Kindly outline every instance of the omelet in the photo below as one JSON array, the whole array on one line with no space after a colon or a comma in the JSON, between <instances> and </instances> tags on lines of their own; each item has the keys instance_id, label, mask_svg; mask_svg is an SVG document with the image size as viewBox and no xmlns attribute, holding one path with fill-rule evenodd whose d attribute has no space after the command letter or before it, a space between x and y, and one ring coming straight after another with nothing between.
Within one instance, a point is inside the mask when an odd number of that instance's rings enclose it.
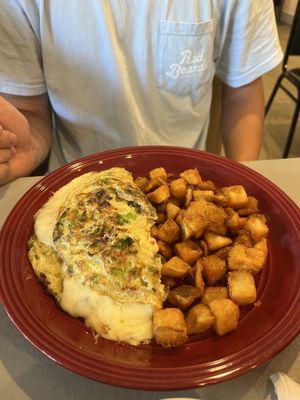
<instances>
[{"instance_id":1,"label":"omelet","mask_svg":"<svg viewBox=\"0 0 300 400\"><path fill-rule=\"evenodd\" d=\"M29 258L36 273L46 286L49 292L54 295L59 306L72 316L84 318L86 324L102 337L135 345L148 342L153 337L152 324L154 311L161 308L166 296L165 289L160 280L162 263L157 244L149 233L157 218L156 211L144 194L134 183L131 173L122 168L112 168L104 171L83 174L58 190L35 215L34 235L29 241Z\"/></svg>"}]
</instances>

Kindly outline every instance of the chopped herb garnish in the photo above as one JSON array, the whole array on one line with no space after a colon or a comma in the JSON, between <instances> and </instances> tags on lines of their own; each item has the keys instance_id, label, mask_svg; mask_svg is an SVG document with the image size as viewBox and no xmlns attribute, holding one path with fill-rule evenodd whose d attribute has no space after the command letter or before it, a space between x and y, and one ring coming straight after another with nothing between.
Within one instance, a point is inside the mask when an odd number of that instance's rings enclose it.
<instances>
[{"instance_id":1,"label":"chopped herb garnish","mask_svg":"<svg viewBox=\"0 0 300 400\"><path fill-rule=\"evenodd\" d=\"M110 184L111 183L111 179L107 177L102 179L101 178L101 182L105 183L106 184Z\"/></svg>"},{"instance_id":2,"label":"chopped herb garnish","mask_svg":"<svg viewBox=\"0 0 300 400\"><path fill-rule=\"evenodd\" d=\"M132 207L139 213L141 212L141 205L136 202L137 201L133 201L129 200L131 201L127 201L127 204Z\"/></svg>"},{"instance_id":3,"label":"chopped herb garnish","mask_svg":"<svg viewBox=\"0 0 300 400\"><path fill-rule=\"evenodd\" d=\"M113 275L121 279L123 279L125 275L125 271L123 269L119 268L114 268L111 270Z\"/></svg>"},{"instance_id":4,"label":"chopped herb garnish","mask_svg":"<svg viewBox=\"0 0 300 400\"><path fill-rule=\"evenodd\" d=\"M79 215L79 220L82 222L86 221L87 217L87 214L85 209L81 215Z\"/></svg>"},{"instance_id":5,"label":"chopped herb garnish","mask_svg":"<svg viewBox=\"0 0 300 400\"><path fill-rule=\"evenodd\" d=\"M158 272L157 268L153 267L155 266L151 266L148 268L149 272L152 272L150 273L154 274Z\"/></svg>"},{"instance_id":6,"label":"chopped herb garnish","mask_svg":"<svg viewBox=\"0 0 300 400\"><path fill-rule=\"evenodd\" d=\"M111 187L111 191L115 194L116 198L117 202L118 201L122 200L122 196L119 190L118 189L113 187L112 189Z\"/></svg>"},{"instance_id":7,"label":"chopped herb garnish","mask_svg":"<svg viewBox=\"0 0 300 400\"><path fill-rule=\"evenodd\" d=\"M119 215L118 218L118 222L123 225L130 222L132 220L136 219L137 215L136 214L132 212L128 212L127 214Z\"/></svg>"},{"instance_id":8,"label":"chopped herb garnish","mask_svg":"<svg viewBox=\"0 0 300 400\"><path fill-rule=\"evenodd\" d=\"M129 270L129 272L128 272L131 277L137 277L138 274L136 270Z\"/></svg>"},{"instance_id":9,"label":"chopped herb garnish","mask_svg":"<svg viewBox=\"0 0 300 400\"><path fill-rule=\"evenodd\" d=\"M166 262L165 258L160 254L159 253L155 255L155 257L160 259L163 264Z\"/></svg>"},{"instance_id":10,"label":"chopped herb garnish","mask_svg":"<svg viewBox=\"0 0 300 400\"><path fill-rule=\"evenodd\" d=\"M95 283L99 282L100 278L100 275L98 274L96 274L92 276L91 279L92 282Z\"/></svg>"},{"instance_id":11,"label":"chopped herb garnish","mask_svg":"<svg viewBox=\"0 0 300 400\"><path fill-rule=\"evenodd\" d=\"M142 279L141 280L141 284L144 286L148 286L148 282L147 282Z\"/></svg>"},{"instance_id":12,"label":"chopped herb garnish","mask_svg":"<svg viewBox=\"0 0 300 400\"><path fill-rule=\"evenodd\" d=\"M67 270L68 274L73 274L74 270L73 266L68 266Z\"/></svg>"},{"instance_id":13,"label":"chopped herb garnish","mask_svg":"<svg viewBox=\"0 0 300 400\"><path fill-rule=\"evenodd\" d=\"M134 193L132 189L133 188L127 187L125 190L126 193L129 194L133 194Z\"/></svg>"},{"instance_id":14,"label":"chopped herb garnish","mask_svg":"<svg viewBox=\"0 0 300 400\"><path fill-rule=\"evenodd\" d=\"M64 228L63 224L63 220L59 220L56 225L54 231L53 240L56 241L63 235Z\"/></svg>"},{"instance_id":15,"label":"chopped herb garnish","mask_svg":"<svg viewBox=\"0 0 300 400\"><path fill-rule=\"evenodd\" d=\"M134 241L131 237L127 236L129 237L121 238L117 244L117 248L121 249L122 250L131 246L134 242Z\"/></svg>"}]
</instances>

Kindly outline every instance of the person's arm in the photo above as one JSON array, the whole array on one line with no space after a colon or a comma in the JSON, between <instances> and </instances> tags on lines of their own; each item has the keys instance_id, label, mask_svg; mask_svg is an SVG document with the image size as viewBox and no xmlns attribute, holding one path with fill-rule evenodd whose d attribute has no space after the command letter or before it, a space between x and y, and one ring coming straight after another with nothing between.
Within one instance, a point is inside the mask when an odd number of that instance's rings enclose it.
<instances>
[{"instance_id":1,"label":"person's arm","mask_svg":"<svg viewBox=\"0 0 300 400\"><path fill-rule=\"evenodd\" d=\"M221 115L220 128L226 156L231 159L238 161L257 160L259 155L262 135L263 131L264 113L264 97L261 77L251 83L241 87L233 88L224 83L222 85L222 110Z\"/></svg>"},{"instance_id":2,"label":"person's arm","mask_svg":"<svg viewBox=\"0 0 300 400\"><path fill-rule=\"evenodd\" d=\"M0 185L8 182L15 178L28 175L46 158L51 146L52 120L50 103L46 94L35 96L19 96L2 94L0 97Z\"/></svg>"}]
</instances>

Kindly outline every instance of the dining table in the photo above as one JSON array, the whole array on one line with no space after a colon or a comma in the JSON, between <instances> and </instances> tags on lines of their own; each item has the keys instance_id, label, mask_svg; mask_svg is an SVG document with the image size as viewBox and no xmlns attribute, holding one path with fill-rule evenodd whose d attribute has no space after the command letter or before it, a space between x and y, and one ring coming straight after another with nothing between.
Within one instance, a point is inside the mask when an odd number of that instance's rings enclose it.
<instances>
[{"instance_id":1,"label":"dining table","mask_svg":"<svg viewBox=\"0 0 300 400\"><path fill-rule=\"evenodd\" d=\"M0 305L0 400L83 400L106 400L110 399L119 400L142 400L174 398L190 398L202 400L271 400L276 399L270 376L277 372L282 372L300 384L300 337L296 337L288 346L273 358L263 365L259 366L236 378L221 383L179 391L168 391L162 392L133 390L101 383L76 374L53 361L32 345L17 329L6 313L2 305ZM300 202L300 158L290 158L287 159L250 161L243 164L256 171L274 183L283 191L299 206ZM10 211L26 191L43 177L40 176L22 177L0 187L0 226L3 224Z\"/></svg>"}]
</instances>

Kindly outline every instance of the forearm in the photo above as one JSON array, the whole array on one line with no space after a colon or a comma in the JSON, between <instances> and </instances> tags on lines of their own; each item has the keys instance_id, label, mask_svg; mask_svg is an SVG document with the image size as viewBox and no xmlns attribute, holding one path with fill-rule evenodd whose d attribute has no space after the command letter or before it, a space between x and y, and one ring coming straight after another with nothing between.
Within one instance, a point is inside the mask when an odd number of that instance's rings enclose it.
<instances>
[{"instance_id":1,"label":"forearm","mask_svg":"<svg viewBox=\"0 0 300 400\"><path fill-rule=\"evenodd\" d=\"M264 114L264 100L262 83L262 79L260 78L250 84L240 88L231 88L223 83L222 90L222 109L220 127L221 125L221 133L226 155L229 158L238 161L256 160L259 156L260 149L263 130Z\"/></svg>"},{"instance_id":2,"label":"forearm","mask_svg":"<svg viewBox=\"0 0 300 400\"><path fill-rule=\"evenodd\" d=\"M52 126L51 117L47 118L41 116L24 110L19 110L27 119L29 123L33 149L35 161L32 170L39 166L45 159L50 151L52 138Z\"/></svg>"}]
</instances>

